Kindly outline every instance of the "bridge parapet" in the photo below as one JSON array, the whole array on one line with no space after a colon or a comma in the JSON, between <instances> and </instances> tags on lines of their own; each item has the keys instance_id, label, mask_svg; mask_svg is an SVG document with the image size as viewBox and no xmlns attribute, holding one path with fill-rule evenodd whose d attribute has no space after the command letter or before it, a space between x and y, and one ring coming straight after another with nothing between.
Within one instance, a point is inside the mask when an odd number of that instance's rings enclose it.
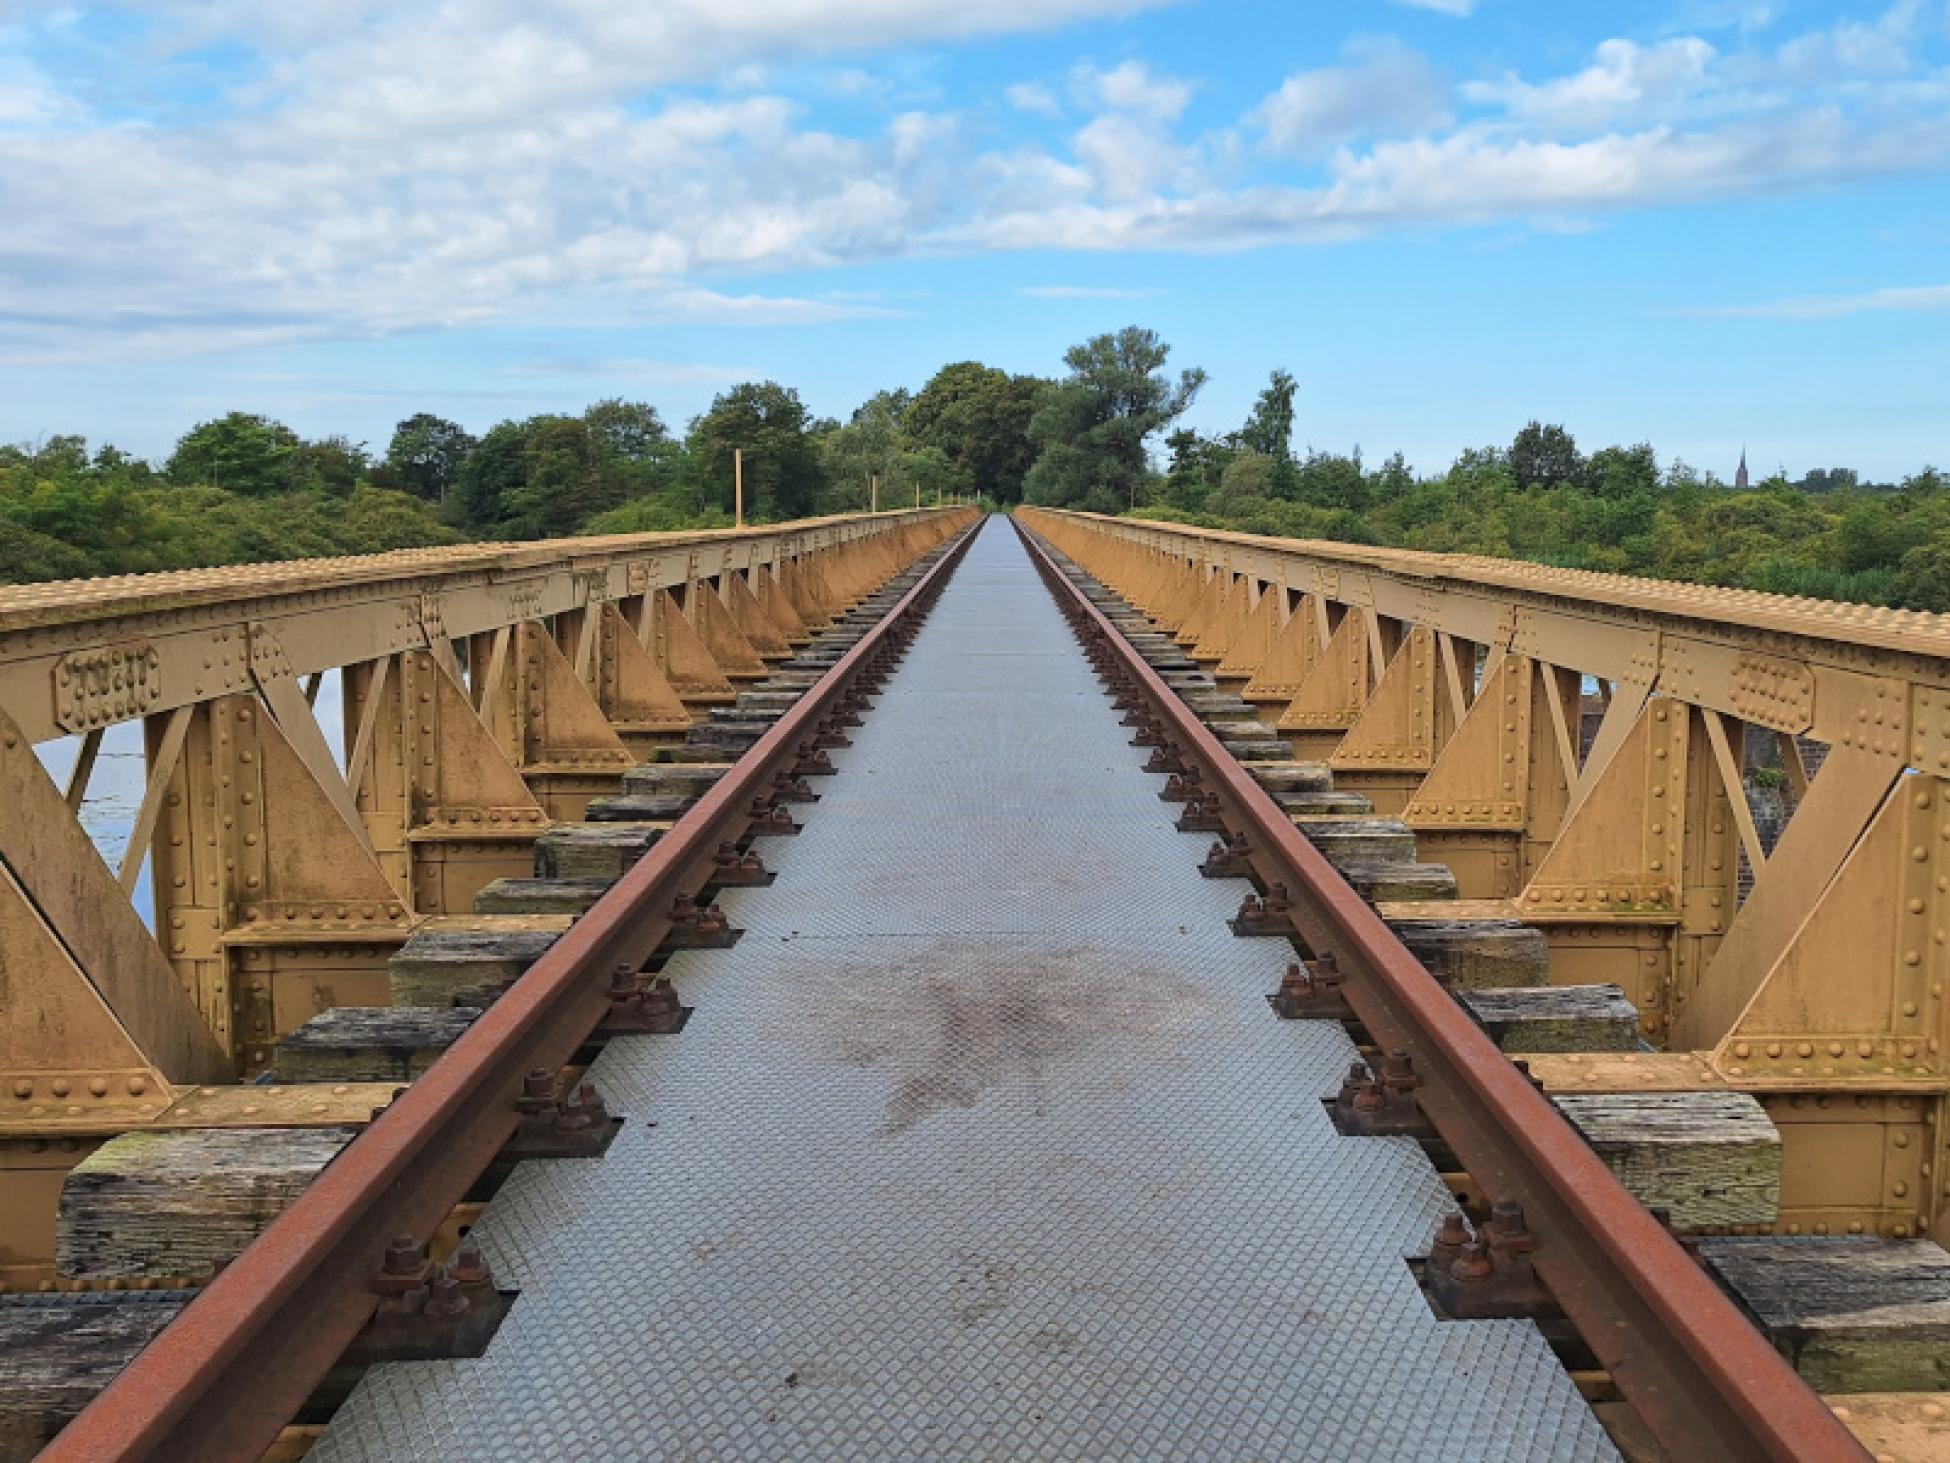
<instances>
[{"instance_id":1,"label":"bridge parapet","mask_svg":"<svg viewBox=\"0 0 1950 1463\"><path fill-rule=\"evenodd\" d=\"M534 843L556 819L574 819L664 742L673 741L873 589L967 522L972 509L933 509L808 520L750 529L466 546L0 589L0 992L0 1171L51 1185L98 1137L152 1121L195 1084L252 1075L270 1060L275 1039L329 1006L387 1003L387 960L426 916L464 914L489 881L533 873ZM141 725L146 775L121 867L109 869L80 821L106 732L127 722ZM342 736L329 736L314 710L324 676L342 671ZM67 737L78 747L66 788L51 780L34 748ZM0 1272L40 1244L0 1223ZM153 896L153 935L133 900L146 869Z\"/></svg>"},{"instance_id":2,"label":"bridge parapet","mask_svg":"<svg viewBox=\"0 0 1950 1463\"><path fill-rule=\"evenodd\" d=\"M1451 865L1463 899L1446 912L1457 920L1519 919L1546 932L1555 983L1620 985L1638 1006L1649 1052L1533 1062L1554 1087L1588 1091L1726 1087L1758 1094L1788 1140L1781 1227L1788 1232L1950 1236L1950 1148L1946 1148L1950 959L1950 617L1449 555L1247 535L1029 508L1036 530L1129 598L1271 720L1299 757L1327 762L1339 787L1363 793L1414 829L1423 858ZM1785 826L1756 813L1762 800L1786 805Z\"/></svg>"}]
</instances>

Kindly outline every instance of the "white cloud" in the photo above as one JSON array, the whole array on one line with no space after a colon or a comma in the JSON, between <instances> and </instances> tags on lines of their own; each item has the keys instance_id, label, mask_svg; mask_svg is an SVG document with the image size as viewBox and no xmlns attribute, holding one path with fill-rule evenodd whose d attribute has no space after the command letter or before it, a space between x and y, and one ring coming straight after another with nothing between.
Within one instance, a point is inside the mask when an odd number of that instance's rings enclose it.
<instances>
[{"instance_id":1,"label":"white cloud","mask_svg":"<svg viewBox=\"0 0 1950 1463\"><path fill-rule=\"evenodd\" d=\"M0 54L0 130L27 129L37 130L77 123L85 119L85 111L42 72L23 59Z\"/></svg>"},{"instance_id":2,"label":"white cloud","mask_svg":"<svg viewBox=\"0 0 1950 1463\"><path fill-rule=\"evenodd\" d=\"M1268 143L1279 151L1307 157L1362 137L1403 135L1442 124L1447 117L1448 87L1421 54L1389 38L1352 41L1343 51L1342 65L1294 74L1255 111L1253 119L1264 129Z\"/></svg>"},{"instance_id":3,"label":"white cloud","mask_svg":"<svg viewBox=\"0 0 1950 1463\"><path fill-rule=\"evenodd\" d=\"M865 303L758 295L730 295L708 289L682 289L659 294L650 301L647 313L659 319L689 323L772 326L827 323L842 320L895 317L904 311Z\"/></svg>"},{"instance_id":4,"label":"white cloud","mask_svg":"<svg viewBox=\"0 0 1950 1463\"><path fill-rule=\"evenodd\" d=\"M1005 88L1004 95L1010 105L1022 112L1053 118L1062 116L1061 104L1050 88L1038 83L1016 83Z\"/></svg>"},{"instance_id":5,"label":"white cloud","mask_svg":"<svg viewBox=\"0 0 1950 1463\"><path fill-rule=\"evenodd\" d=\"M1097 191L1108 200L1129 200L1181 181L1195 165L1193 152L1177 140L1171 128L1191 101L1192 87L1188 82L1155 72L1140 62L1126 62L1109 71L1079 67L1072 80L1080 98L1102 110L1071 137L1071 150L1090 176Z\"/></svg>"},{"instance_id":6,"label":"white cloud","mask_svg":"<svg viewBox=\"0 0 1950 1463\"><path fill-rule=\"evenodd\" d=\"M495 322L811 326L891 309L819 291L767 293L755 279L894 258L1001 249L1222 249L1333 242L1395 229L1519 223L1534 231L1584 228L1617 210L1944 166L1950 159L1950 77L1920 72L1863 83L1861 71L1787 88L1781 57L1848 56L1855 67L1890 64L1866 41L1823 30L1821 45L1723 53L1694 38L1608 43L1572 73L1478 83L1470 97L1482 114L1451 119L1447 87L1422 57L1393 41L1352 45L1335 66L1296 75L1247 115L1193 123L1194 82L1134 61L1071 72L1064 96L1031 82L1004 93L1019 110L1060 119L1040 141L983 150L984 115L881 107L878 130L823 131L802 100L772 90L797 75L808 96L828 95L849 73L786 63L798 57L1134 10L1146 0L1005 0L974 18L940 0L671 0L627 11L595 0L422 0L381 9L351 0L290 0L273 11L237 0L163 3L179 37L251 37L271 78L234 97L231 113L141 125L102 122L65 97L13 103L18 122L0 129L0 357L20 363L174 353ZM1902 34L1911 13L1899 5L1873 24L1878 35ZM1055 284L1041 298L1123 298ZM1260 135L1292 163L1268 172ZM746 66L757 91L718 84Z\"/></svg>"},{"instance_id":7,"label":"white cloud","mask_svg":"<svg viewBox=\"0 0 1950 1463\"><path fill-rule=\"evenodd\" d=\"M1929 286L1885 288L1852 295L1802 297L1746 306L1730 306L1702 312L1723 317L1798 319L1827 319L1862 313L1889 312L1929 312L1950 310L1950 284Z\"/></svg>"},{"instance_id":8,"label":"white cloud","mask_svg":"<svg viewBox=\"0 0 1950 1463\"><path fill-rule=\"evenodd\" d=\"M1499 105L1517 118L1555 132L1588 132L1673 118L1707 85L1716 48L1698 37L1682 37L1647 47L1628 40L1610 39L1598 45L1592 65L1572 75L1537 84L1526 83L1513 74L1496 81L1466 83L1462 93L1473 102Z\"/></svg>"},{"instance_id":9,"label":"white cloud","mask_svg":"<svg viewBox=\"0 0 1950 1463\"><path fill-rule=\"evenodd\" d=\"M1016 292L1024 297L1054 300L1096 300L1103 301L1144 299L1153 297L1157 292L1149 289L1139 289L1061 285L1022 287Z\"/></svg>"},{"instance_id":10,"label":"white cloud","mask_svg":"<svg viewBox=\"0 0 1950 1463\"><path fill-rule=\"evenodd\" d=\"M1127 113L1109 112L1094 119L1071 137L1071 148L1103 195L1112 199L1134 199L1166 186L1190 163L1191 155L1157 120Z\"/></svg>"},{"instance_id":11,"label":"white cloud","mask_svg":"<svg viewBox=\"0 0 1950 1463\"><path fill-rule=\"evenodd\" d=\"M1128 61L1109 71L1080 67L1074 77L1079 90L1089 102L1112 111L1131 113L1164 121L1174 120L1181 115L1191 98L1192 88L1186 81L1156 73L1142 62Z\"/></svg>"},{"instance_id":12,"label":"white cloud","mask_svg":"<svg viewBox=\"0 0 1950 1463\"><path fill-rule=\"evenodd\" d=\"M1476 131L1379 143L1365 153L1337 152L1318 188L1260 186L1108 200L1101 204L1055 192L1033 204L970 222L954 240L963 247L1216 250L1279 243L1330 243L1393 229L1484 224L1511 219L1537 219L1734 196L1764 190L1943 165L1950 160L1950 130L1939 121L1880 131L1866 130L1827 110L1808 115L1698 133L1659 128L1568 142L1503 137Z\"/></svg>"},{"instance_id":13,"label":"white cloud","mask_svg":"<svg viewBox=\"0 0 1950 1463\"><path fill-rule=\"evenodd\" d=\"M1914 62L1913 48L1925 25L1925 0L1898 0L1873 21L1850 20L1792 39L1781 46L1774 61L1785 79L1806 84L1817 84L1845 77L1894 76L1908 71Z\"/></svg>"}]
</instances>

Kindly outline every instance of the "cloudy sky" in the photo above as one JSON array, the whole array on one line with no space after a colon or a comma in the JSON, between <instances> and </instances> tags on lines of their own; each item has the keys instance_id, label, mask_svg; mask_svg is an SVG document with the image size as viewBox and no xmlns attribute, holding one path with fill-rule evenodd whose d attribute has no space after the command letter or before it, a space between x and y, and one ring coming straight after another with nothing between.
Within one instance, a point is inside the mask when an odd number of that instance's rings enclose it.
<instances>
[{"instance_id":1,"label":"cloudy sky","mask_svg":"<svg viewBox=\"0 0 1950 1463\"><path fill-rule=\"evenodd\" d=\"M1586 445L1640 440L1729 475L1743 441L1760 470L1849 463L1883 476L1950 461L1950 0L1661 0L1605 8L1534 0L790 0L141 0L96 5L0 0L0 440L72 430L158 454L193 420L238 407L383 445L398 417L425 408L472 426L615 395L650 400L680 423L731 381L772 375L830 415L956 358L1053 373L1068 343L1134 321L1152 326L1213 378L1194 415L1207 428L1234 426L1273 366L1299 377L1301 437L1322 448L1403 451L1425 471L1534 417L1565 421Z\"/></svg>"}]
</instances>

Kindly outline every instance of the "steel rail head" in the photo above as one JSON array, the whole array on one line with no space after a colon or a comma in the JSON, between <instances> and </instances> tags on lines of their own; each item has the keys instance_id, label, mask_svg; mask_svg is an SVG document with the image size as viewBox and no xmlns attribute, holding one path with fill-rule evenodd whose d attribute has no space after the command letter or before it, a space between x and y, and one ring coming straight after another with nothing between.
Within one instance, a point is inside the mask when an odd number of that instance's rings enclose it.
<instances>
[{"instance_id":1,"label":"steel rail head","mask_svg":"<svg viewBox=\"0 0 1950 1463\"><path fill-rule=\"evenodd\" d=\"M393 1235L430 1233L480 1174L516 1125L513 1099L531 1066L559 1067L585 1041L607 1007L610 973L619 958L646 958L667 927L672 895L701 883L729 831L750 820L752 799L815 733L816 722L879 652L895 643L914 613L931 602L973 538L966 526L916 584L688 810L666 834L421 1076L402 1092L42 1453L44 1463L258 1460L363 1326L378 1299L368 1286Z\"/></svg>"},{"instance_id":2,"label":"steel rail head","mask_svg":"<svg viewBox=\"0 0 1950 1463\"><path fill-rule=\"evenodd\" d=\"M1869 1453L1648 1210L1633 1197L1564 1117L1443 989L1377 914L1296 828L1293 821L1059 566L1034 531L1015 523L1046 582L1144 694L1178 752L1198 765L1204 782L1248 825L1256 857L1269 857L1294 894L1295 928L1316 949L1331 948L1345 973L1344 989L1358 1016L1383 1046L1408 1048L1425 1086L1436 1094L1424 1110L1479 1184L1498 1199L1516 1199L1539 1242L1535 1262L1557 1302L1660 1443L1673 1458L1863 1460Z\"/></svg>"}]
</instances>

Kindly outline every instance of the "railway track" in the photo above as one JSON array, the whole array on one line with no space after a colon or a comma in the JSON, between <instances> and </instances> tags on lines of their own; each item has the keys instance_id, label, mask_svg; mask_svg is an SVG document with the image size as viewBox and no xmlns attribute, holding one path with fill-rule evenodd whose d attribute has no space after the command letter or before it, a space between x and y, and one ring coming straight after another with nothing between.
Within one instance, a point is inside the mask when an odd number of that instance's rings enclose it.
<instances>
[{"instance_id":1,"label":"railway track","mask_svg":"<svg viewBox=\"0 0 1950 1463\"><path fill-rule=\"evenodd\" d=\"M584 910L206 1286L48 1448L49 1459L688 1456L1108 1456L1862 1458L1859 1440L1401 939L1331 857L1334 789L1286 755L1154 626L1035 533L992 519L922 557L778 674L692 734L693 762L667 764L613 811L618 830L668 820L636 847L598 838L616 872L539 881Z\"/></svg>"}]
</instances>

